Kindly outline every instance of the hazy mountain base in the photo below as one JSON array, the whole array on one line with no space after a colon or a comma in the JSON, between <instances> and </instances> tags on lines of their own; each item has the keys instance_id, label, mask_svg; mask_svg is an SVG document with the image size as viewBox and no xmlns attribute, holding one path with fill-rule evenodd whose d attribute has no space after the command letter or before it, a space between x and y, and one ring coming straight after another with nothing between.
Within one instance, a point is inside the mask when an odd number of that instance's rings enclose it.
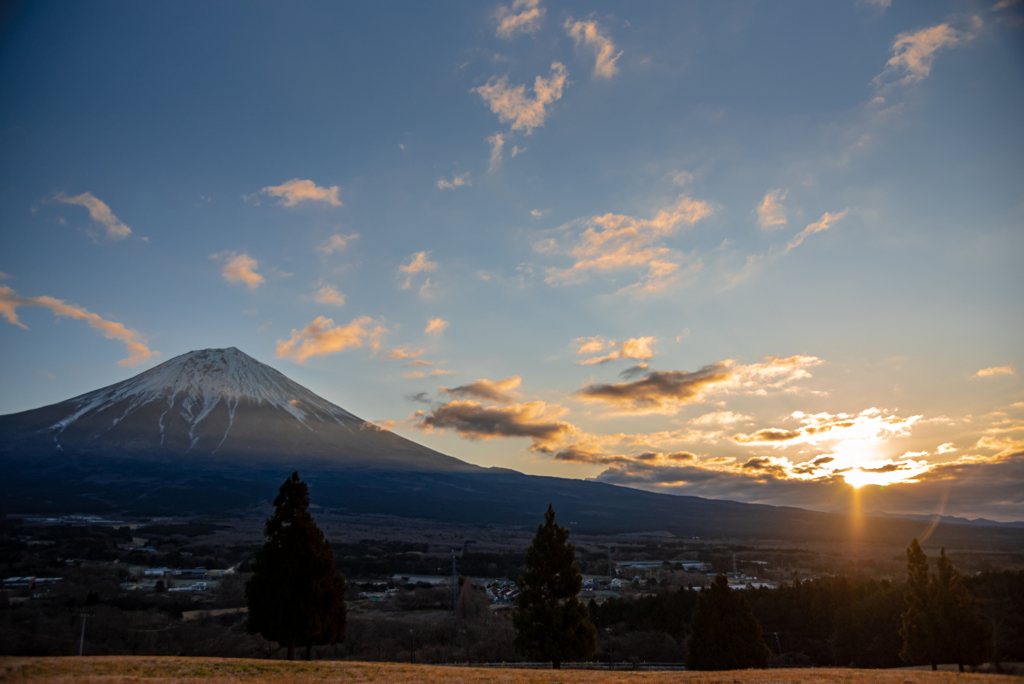
<instances>
[{"instance_id":1,"label":"hazy mountain base","mask_svg":"<svg viewBox=\"0 0 1024 684\"><path fill-rule=\"evenodd\" d=\"M291 662L216 658L91 657L63 658L0 658L0 681L27 681L44 683L145 682L155 684L190 684L194 682L264 684L331 682L362 683L395 682L416 682L445 684L484 683L511 684L597 682L603 684L690 682L694 684L733 683L798 684L879 682L883 684L909 684L946 682L1000 684L1018 683L1020 678L1004 675L898 670L808 669L788 669L709 672L670 672L578 670L566 669L562 671L350 662Z\"/></svg>"},{"instance_id":2,"label":"hazy mountain base","mask_svg":"<svg viewBox=\"0 0 1024 684\"><path fill-rule=\"evenodd\" d=\"M268 503L293 466L310 485L312 499L322 510L351 515L387 515L452 523L489 524L531 529L549 503L553 503L561 520L572 524L573 533L612 534L664 531L683 538L752 539L781 539L805 541L860 541L902 544L925 533L930 523L899 518L850 516L779 507L660 494L590 481L534 476L498 469L469 472L413 471L333 467L298 461L284 468L180 459L174 462L128 458L71 456L17 457L9 454L1 460L5 475L0 491L6 514L77 514L172 516L234 512L239 515ZM931 533L931 541L948 546L1018 550L1024 547L1024 529L939 523Z\"/></svg>"}]
</instances>

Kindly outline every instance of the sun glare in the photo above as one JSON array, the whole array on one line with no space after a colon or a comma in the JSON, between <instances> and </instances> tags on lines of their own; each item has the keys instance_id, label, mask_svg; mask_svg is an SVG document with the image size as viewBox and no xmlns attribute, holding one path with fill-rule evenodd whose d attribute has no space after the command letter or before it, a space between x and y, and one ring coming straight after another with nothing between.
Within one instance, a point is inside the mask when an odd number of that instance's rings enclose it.
<instances>
[{"instance_id":1,"label":"sun glare","mask_svg":"<svg viewBox=\"0 0 1024 684\"><path fill-rule=\"evenodd\" d=\"M893 464L883 464L876 468L856 467L842 475L846 483L858 489L866 485L886 486L901 483L914 481L917 476L929 470L931 466L925 463L911 461L897 465Z\"/></svg>"}]
</instances>

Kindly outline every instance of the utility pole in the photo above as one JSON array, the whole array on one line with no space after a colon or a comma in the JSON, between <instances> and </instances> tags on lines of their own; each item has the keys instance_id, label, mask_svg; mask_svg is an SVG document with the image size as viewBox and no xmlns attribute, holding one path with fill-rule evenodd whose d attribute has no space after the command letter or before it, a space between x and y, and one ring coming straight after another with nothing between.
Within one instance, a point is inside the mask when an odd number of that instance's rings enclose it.
<instances>
[{"instance_id":1,"label":"utility pole","mask_svg":"<svg viewBox=\"0 0 1024 684\"><path fill-rule=\"evenodd\" d=\"M452 615L454 616L456 613L457 596L458 592L457 580L456 557L453 549L452 556Z\"/></svg>"},{"instance_id":2,"label":"utility pole","mask_svg":"<svg viewBox=\"0 0 1024 684\"><path fill-rule=\"evenodd\" d=\"M612 550L610 544L607 548L608 552L608 579L610 584L613 578Z\"/></svg>"},{"instance_id":3,"label":"utility pole","mask_svg":"<svg viewBox=\"0 0 1024 684\"><path fill-rule=\"evenodd\" d=\"M82 656L84 647L84 640L86 621L87 617L92 616L91 614L79 614L82 619L82 622L80 636L80 640L78 652L78 656Z\"/></svg>"}]
</instances>

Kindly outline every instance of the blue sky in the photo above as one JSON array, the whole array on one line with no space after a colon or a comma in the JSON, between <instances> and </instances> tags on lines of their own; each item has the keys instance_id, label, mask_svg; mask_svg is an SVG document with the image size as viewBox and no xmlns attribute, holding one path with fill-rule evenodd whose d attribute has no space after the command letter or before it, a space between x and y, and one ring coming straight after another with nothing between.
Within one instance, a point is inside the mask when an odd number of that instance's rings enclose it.
<instances>
[{"instance_id":1,"label":"blue sky","mask_svg":"<svg viewBox=\"0 0 1024 684\"><path fill-rule=\"evenodd\" d=\"M236 346L360 416L464 460L536 473L588 477L662 491L833 509L849 506L855 485L865 507L1024 520L1024 345L1024 203L1024 4L1017 2L562 3L518 2L345 5L338 3L22 3L2 16L0 128L0 413L30 409L111 384L193 348Z\"/></svg>"}]
</instances>

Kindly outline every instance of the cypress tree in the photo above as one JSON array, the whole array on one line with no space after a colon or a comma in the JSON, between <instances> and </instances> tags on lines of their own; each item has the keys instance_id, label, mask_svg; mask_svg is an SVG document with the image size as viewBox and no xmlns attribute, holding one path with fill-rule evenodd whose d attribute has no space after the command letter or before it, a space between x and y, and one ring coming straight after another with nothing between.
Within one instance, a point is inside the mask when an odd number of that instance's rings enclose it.
<instances>
[{"instance_id":1,"label":"cypress tree","mask_svg":"<svg viewBox=\"0 0 1024 684\"><path fill-rule=\"evenodd\" d=\"M311 655L311 646L338 643L344 639L346 616L344 601L345 580L336 572L330 546L308 512L309 496L307 485L294 473L283 483L274 502L275 512L265 525L266 542L256 555L253 565L254 572L245 589L249 610L246 628L249 633L257 633L288 648L288 660L293 660L297 643L305 646L307 661Z\"/></svg>"},{"instance_id":2,"label":"cypress tree","mask_svg":"<svg viewBox=\"0 0 1024 684\"><path fill-rule=\"evenodd\" d=\"M575 549L568 541L569 531L555 523L555 512L550 504L543 525L539 525L534 539L526 553L526 560L517 583L520 592L517 598L517 611L513 618L515 631L514 648L525 657L551 661L553 669L559 669L564 660L589 659L597 650L597 631L590 621L587 607L577 599L582 586L582 576L574 565Z\"/></svg>"},{"instance_id":3,"label":"cypress tree","mask_svg":"<svg viewBox=\"0 0 1024 684\"><path fill-rule=\"evenodd\" d=\"M946 556L944 546L936 562L937 572L932 578L932 606L933 630L936 636L936 646L939 654L957 663L960 672L964 672L964 664L974 665L985 659L989 651L991 631L978 615L977 602L964 585L960 574Z\"/></svg>"},{"instance_id":4,"label":"cypress tree","mask_svg":"<svg viewBox=\"0 0 1024 684\"><path fill-rule=\"evenodd\" d=\"M908 565L908 580L905 595L907 609L902 616L902 626L900 633L904 641L900 655L902 659L909 663L929 662L933 670L937 670L937 650L932 613L934 606L930 584L927 558L915 537L906 552Z\"/></svg>"},{"instance_id":5,"label":"cypress tree","mask_svg":"<svg viewBox=\"0 0 1024 684\"><path fill-rule=\"evenodd\" d=\"M718 574L710 588L700 592L693 615L689 640L686 667L691 670L729 670L768 667L771 653L762 636L762 630L747 600L737 592L730 589L726 575Z\"/></svg>"}]
</instances>

